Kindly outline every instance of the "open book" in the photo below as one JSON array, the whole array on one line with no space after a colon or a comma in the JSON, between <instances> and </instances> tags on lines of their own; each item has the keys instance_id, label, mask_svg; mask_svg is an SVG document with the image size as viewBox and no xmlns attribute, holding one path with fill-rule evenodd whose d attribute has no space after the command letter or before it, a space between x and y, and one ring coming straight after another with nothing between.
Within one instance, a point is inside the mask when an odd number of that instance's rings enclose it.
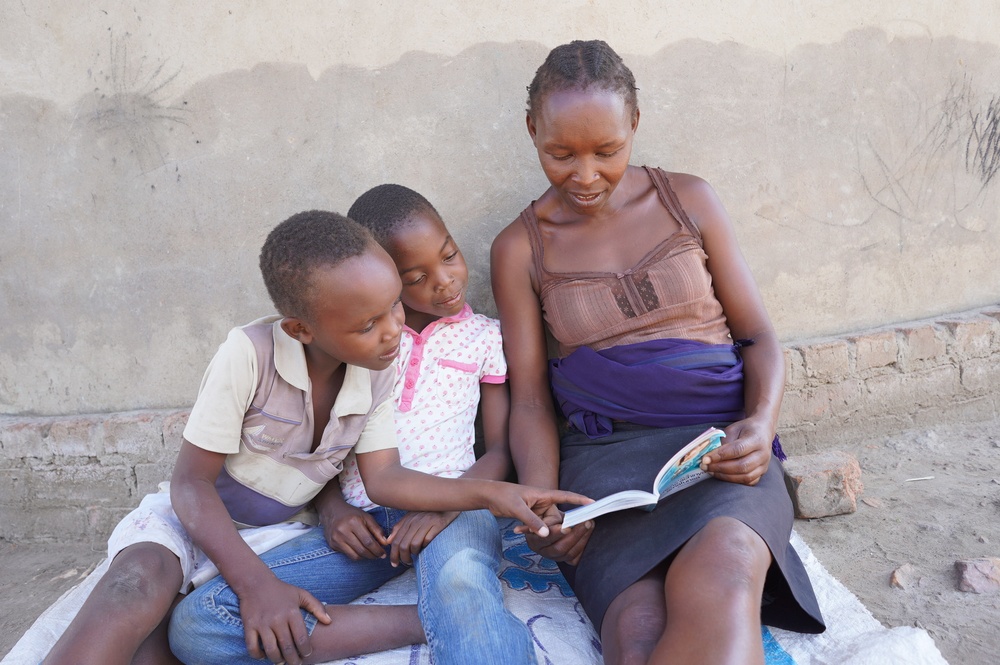
<instances>
[{"instance_id":1,"label":"open book","mask_svg":"<svg viewBox=\"0 0 1000 665\"><path fill-rule=\"evenodd\" d=\"M686 445L665 463L655 478L652 492L637 490L626 490L612 494L590 504L567 511L564 515L562 525L565 529L604 514L630 508L640 507L651 512L661 499L710 476L700 469L701 458L721 445L721 439L726 435L723 431L713 427L702 433Z\"/></svg>"}]
</instances>

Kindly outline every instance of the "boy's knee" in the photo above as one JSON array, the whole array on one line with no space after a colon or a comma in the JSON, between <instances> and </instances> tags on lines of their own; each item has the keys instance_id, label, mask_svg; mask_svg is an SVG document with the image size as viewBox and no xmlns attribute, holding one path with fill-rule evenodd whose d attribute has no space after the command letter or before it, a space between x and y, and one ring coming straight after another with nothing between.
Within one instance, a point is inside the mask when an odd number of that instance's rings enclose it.
<instances>
[{"instance_id":1,"label":"boy's knee","mask_svg":"<svg viewBox=\"0 0 1000 665\"><path fill-rule=\"evenodd\" d=\"M109 575L108 593L119 598L122 603L144 603L160 598L172 600L179 591L183 578L183 573L179 560L175 554L161 545L150 543L142 543L126 548L115 557Z\"/></svg>"}]
</instances>

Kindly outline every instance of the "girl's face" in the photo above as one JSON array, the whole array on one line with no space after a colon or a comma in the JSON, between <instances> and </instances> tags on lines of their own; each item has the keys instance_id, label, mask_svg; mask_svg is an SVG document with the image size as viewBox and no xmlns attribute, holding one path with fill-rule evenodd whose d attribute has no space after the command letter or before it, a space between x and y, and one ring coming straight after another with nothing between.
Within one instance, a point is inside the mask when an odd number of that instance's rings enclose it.
<instances>
[{"instance_id":1,"label":"girl's face","mask_svg":"<svg viewBox=\"0 0 1000 665\"><path fill-rule=\"evenodd\" d=\"M627 170L639 117L638 109L633 113L627 106L623 97L615 92L594 88L586 91L567 90L548 93L543 98L535 117L527 117L528 130L538 153L541 166L553 188L568 208L579 215L593 215L605 206Z\"/></svg>"},{"instance_id":2,"label":"girl's face","mask_svg":"<svg viewBox=\"0 0 1000 665\"><path fill-rule=\"evenodd\" d=\"M402 296L407 315L406 323L419 332L430 321L460 313L465 305L468 279L468 270L462 254L440 218L431 211L414 214L405 225L394 233L387 248L397 267L403 286Z\"/></svg>"}]
</instances>

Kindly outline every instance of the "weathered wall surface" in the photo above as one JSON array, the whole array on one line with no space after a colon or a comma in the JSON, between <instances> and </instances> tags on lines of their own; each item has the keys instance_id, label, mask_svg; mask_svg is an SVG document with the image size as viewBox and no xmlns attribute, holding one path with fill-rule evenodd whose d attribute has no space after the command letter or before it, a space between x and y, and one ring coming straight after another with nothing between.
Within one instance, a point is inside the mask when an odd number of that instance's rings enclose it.
<instances>
[{"instance_id":1,"label":"weathered wall surface","mask_svg":"<svg viewBox=\"0 0 1000 665\"><path fill-rule=\"evenodd\" d=\"M434 201L467 253L475 285L472 304L490 312L488 242L546 185L523 127L524 87L549 48L572 38L605 37L630 63L639 81L642 116L634 161L706 176L725 200L781 336L788 342L963 311L1000 301L998 196L1000 153L1000 8L983 2L785 3L762 12L758 2L702 3L696 8L646 2L505 3L500 7L444 2L383 3L322 2L237 4L24 2L0 1L0 413L25 417L188 407L204 367L228 328L271 310L256 270L256 253L269 228L296 211L316 207L343 211L367 187L390 180L413 186Z\"/></svg>"}]
</instances>

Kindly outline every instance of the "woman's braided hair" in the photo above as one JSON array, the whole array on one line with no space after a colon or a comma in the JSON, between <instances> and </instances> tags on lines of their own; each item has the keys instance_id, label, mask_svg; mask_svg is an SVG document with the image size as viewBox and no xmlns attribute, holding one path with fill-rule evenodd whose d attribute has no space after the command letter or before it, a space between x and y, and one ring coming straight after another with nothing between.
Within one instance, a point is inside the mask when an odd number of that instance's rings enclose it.
<instances>
[{"instance_id":1,"label":"woman's braided hair","mask_svg":"<svg viewBox=\"0 0 1000 665\"><path fill-rule=\"evenodd\" d=\"M554 92L568 90L585 90L592 86L621 94L633 116L638 108L637 93L634 76L618 54L606 42L599 40L584 41L576 40L555 48L549 53L542 65L538 68L532 81L528 88L527 113L533 117L539 112L544 95Z\"/></svg>"}]
</instances>

